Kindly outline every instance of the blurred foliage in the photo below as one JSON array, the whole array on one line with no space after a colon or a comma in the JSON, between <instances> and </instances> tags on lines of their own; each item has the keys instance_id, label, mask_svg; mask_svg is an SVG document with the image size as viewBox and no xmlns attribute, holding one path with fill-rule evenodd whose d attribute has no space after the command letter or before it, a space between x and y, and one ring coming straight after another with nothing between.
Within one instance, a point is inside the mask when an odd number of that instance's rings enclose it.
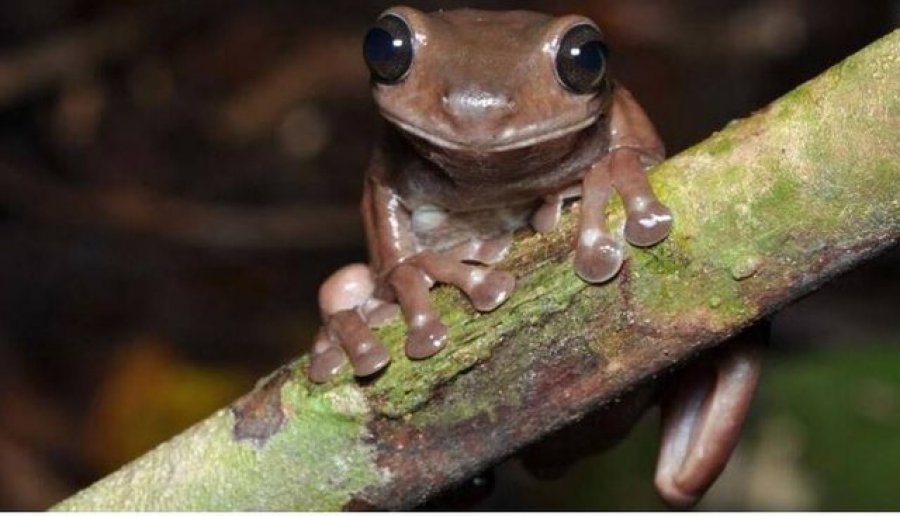
<instances>
[{"instance_id":1,"label":"blurred foliage","mask_svg":"<svg viewBox=\"0 0 900 516\"><path fill-rule=\"evenodd\" d=\"M854 351L852 342L844 350L808 356L774 364L760 399L761 417L783 422L794 435L797 473L807 477L814 492L815 510L881 510L900 507L900 346L900 335L888 347ZM760 432L754 432L750 442L760 438ZM767 437L778 439L782 436L776 433Z\"/></svg>"},{"instance_id":2,"label":"blurred foliage","mask_svg":"<svg viewBox=\"0 0 900 516\"><path fill-rule=\"evenodd\" d=\"M106 473L139 456L164 440L229 403L253 386L254 378L245 371L204 367L192 364L177 356L172 346L151 337L142 337L122 344L107 377L102 380L85 424L84 447L87 461L99 471Z\"/></svg>"}]
</instances>

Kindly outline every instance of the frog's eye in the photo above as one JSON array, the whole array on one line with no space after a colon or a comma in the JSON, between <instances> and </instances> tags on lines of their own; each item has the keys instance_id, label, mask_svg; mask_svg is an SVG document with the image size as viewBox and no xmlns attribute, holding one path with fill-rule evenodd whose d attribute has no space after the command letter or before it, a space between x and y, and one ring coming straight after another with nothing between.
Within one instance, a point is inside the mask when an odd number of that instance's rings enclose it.
<instances>
[{"instance_id":1,"label":"frog's eye","mask_svg":"<svg viewBox=\"0 0 900 516\"><path fill-rule=\"evenodd\" d=\"M602 86L605 75L608 50L598 29L591 25L581 24L573 27L566 32L560 42L556 58L556 69L559 80L568 88L574 92L580 94L590 93L597 90Z\"/></svg>"},{"instance_id":2,"label":"frog's eye","mask_svg":"<svg viewBox=\"0 0 900 516\"><path fill-rule=\"evenodd\" d=\"M406 22L396 15L386 15L379 19L374 27L369 30L365 37L363 47L364 58L374 80L383 83L395 83L404 77L411 66L413 54L412 43L412 33Z\"/></svg>"}]
</instances>

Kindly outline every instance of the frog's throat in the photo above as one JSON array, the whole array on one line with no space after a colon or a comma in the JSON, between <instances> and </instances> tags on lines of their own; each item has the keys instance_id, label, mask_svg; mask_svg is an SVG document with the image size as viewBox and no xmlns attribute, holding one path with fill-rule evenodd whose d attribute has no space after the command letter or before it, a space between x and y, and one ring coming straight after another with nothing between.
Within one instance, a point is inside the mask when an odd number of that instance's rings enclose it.
<instances>
[{"instance_id":1,"label":"frog's throat","mask_svg":"<svg viewBox=\"0 0 900 516\"><path fill-rule=\"evenodd\" d=\"M382 116L403 131L426 141L441 148L453 150L474 151L486 153L502 152L534 146L549 141L555 140L583 130L597 122L600 115L594 115L573 124L560 128L513 141L499 143L494 145L488 144L475 144L450 140L410 124L386 112L382 112Z\"/></svg>"}]
</instances>

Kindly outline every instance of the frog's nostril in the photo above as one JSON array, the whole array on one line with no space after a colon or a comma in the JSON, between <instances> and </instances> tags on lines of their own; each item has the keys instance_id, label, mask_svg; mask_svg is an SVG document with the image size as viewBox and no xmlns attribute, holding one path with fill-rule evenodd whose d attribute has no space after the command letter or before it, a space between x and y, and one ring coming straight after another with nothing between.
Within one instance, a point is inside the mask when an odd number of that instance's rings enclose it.
<instances>
[{"instance_id":1,"label":"frog's nostril","mask_svg":"<svg viewBox=\"0 0 900 516\"><path fill-rule=\"evenodd\" d=\"M490 114L500 114L511 111L515 102L508 96L504 94L488 92L480 89L470 88L449 91L442 99L445 111L452 115L465 117L470 116L484 116Z\"/></svg>"}]
</instances>

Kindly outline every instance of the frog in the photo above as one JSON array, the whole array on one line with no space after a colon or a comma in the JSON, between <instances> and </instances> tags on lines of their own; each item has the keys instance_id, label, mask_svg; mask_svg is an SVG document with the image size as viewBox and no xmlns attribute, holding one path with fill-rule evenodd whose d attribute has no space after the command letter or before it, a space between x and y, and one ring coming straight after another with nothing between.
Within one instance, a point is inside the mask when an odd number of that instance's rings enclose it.
<instances>
[{"instance_id":1,"label":"frog","mask_svg":"<svg viewBox=\"0 0 900 516\"><path fill-rule=\"evenodd\" d=\"M406 356L414 361L430 358L448 346L448 332L428 293L438 283L458 288L478 312L491 312L508 300L515 287L515 274L495 267L508 253L515 232L529 228L540 234L555 230L566 204L577 199L579 206L573 261L574 272L590 285L611 282L623 266L629 246L650 247L664 240L671 232L675 217L652 190L647 171L664 159L666 151L651 121L629 90L609 74L609 50L604 33L591 19L578 15L553 16L530 11L444 10L427 13L405 5L385 10L364 37L363 56L370 73L372 94L384 123L365 172L361 206L370 262L347 265L328 277L319 290L319 303L324 323L312 346L308 376L314 383L326 383L349 364L357 378L373 377L391 363L390 351L375 337L372 329L401 314L407 326ZM684 492L672 480L683 468L675 466L716 438L727 445L736 439L734 429L707 435L701 443L684 444L684 422L699 421L696 396L688 395L670 411L670 443L661 456L661 479L656 482L665 498L683 505L705 489L709 475L729 457L723 452L699 466L703 480ZM622 228L611 228L605 212L612 195L620 196L626 216ZM702 400L711 397L710 382L701 382Z\"/></svg>"}]
</instances>

